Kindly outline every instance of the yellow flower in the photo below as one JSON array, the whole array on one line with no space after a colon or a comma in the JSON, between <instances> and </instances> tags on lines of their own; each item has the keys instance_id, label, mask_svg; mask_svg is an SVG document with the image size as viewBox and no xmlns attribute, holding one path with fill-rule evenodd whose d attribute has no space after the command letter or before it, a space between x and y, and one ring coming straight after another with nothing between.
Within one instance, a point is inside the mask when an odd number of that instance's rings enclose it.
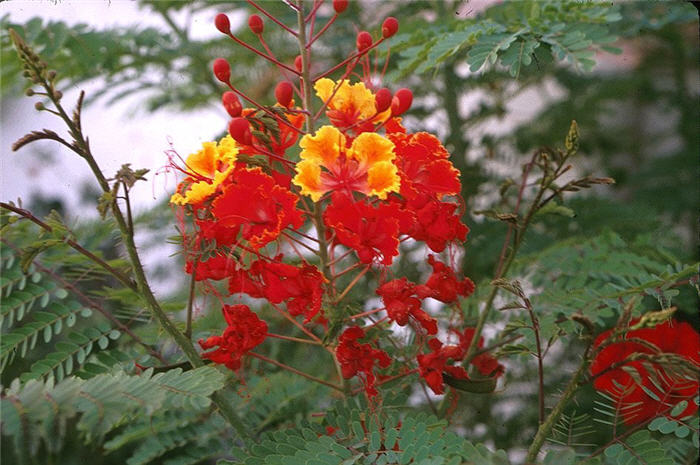
<instances>
[{"instance_id":1,"label":"yellow flower","mask_svg":"<svg viewBox=\"0 0 700 465\"><path fill-rule=\"evenodd\" d=\"M361 82L350 84L348 80L343 80L339 85L337 91L332 94L338 83L326 78L322 78L317 81L314 87L319 98L325 102L330 98L326 112L333 125L342 128L353 126L362 121L371 122L382 122L389 118L392 110L387 110L377 115L374 94Z\"/></svg>"},{"instance_id":2,"label":"yellow flower","mask_svg":"<svg viewBox=\"0 0 700 465\"><path fill-rule=\"evenodd\" d=\"M348 149L345 136L333 126L323 126L313 136L305 135L300 142L302 160L296 165L296 175L292 182L301 188L301 194L310 196L313 201L318 201L325 193L335 190L354 191L385 199L390 192L399 192L400 182L397 169L393 162L395 156L393 142L379 134L366 132L359 135Z\"/></svg>"},{"instance_id":3,"label":"yellow flower","mask_svg":"<svg viewBox=\"0 0 700 465\"><path fill-rule=\"evenodd\" d=\"M238 149L236 142L228 135L217 142L203 142L201 150L188 156L183 171L188 175L186 179L178 185L176 193L171 197L170 202L177 205L198 204L216 192L217 187L225 180L234 168Z\"/></svg>"}]
</instances>

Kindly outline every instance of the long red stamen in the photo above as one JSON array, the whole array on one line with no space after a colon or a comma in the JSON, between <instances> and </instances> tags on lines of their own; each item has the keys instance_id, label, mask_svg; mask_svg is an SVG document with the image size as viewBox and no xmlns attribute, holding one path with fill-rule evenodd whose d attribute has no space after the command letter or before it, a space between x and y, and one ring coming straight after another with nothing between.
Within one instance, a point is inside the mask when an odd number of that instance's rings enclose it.
<instances>
[{"instance_id":1,"label":"long red stamen","mask_svg":"<svg viewBox=\"0 0 700 465\"><path fill-rule=\"evenodd\" d=\"M293 73L298 76L301 74L295 69L285 64L280 62L276 59L264 53L249 45L231 33L228 34L228 36L237 43L242 46L246 48L254 53L283 68Z\"/></svg>"}]
</instances>

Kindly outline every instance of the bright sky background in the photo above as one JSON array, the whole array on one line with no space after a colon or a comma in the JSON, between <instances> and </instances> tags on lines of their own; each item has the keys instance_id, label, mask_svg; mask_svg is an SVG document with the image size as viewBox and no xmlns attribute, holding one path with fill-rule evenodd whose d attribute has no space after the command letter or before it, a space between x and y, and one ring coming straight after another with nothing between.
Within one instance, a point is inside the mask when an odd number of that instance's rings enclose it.
<instances>
[{"instance_id":1,"label":"bright sky background","mask_svg":"<svg viewBox=\"0 0 700 465\"><path fill-rule=\"evenodd\" d=\"M167 162L164 152L169 148L168 139L180 153L185 155L197 149L202 141L207 140L224 128L227 121L223 110L217 107L183 114L166 111L150 114L140 111L134 112L139 100L132 97L108 108L98 103L85 107L83 114L84 129L90 140L93 151L104 172L110 177L124 163L132 163L132 167L157 170ZM13 142L31 130L47 128L62 132L63 128L56 118L47 113L33 110L34 99L2 100L2 121L0 137L0 200L15 200L18 196L28 201L30 192L37 190L46 195L59 195L68 199L71 213L76 211L78 195L76 189L80 181L89 177L89 170L84 161L57 143L48 142L26 147L17 152L12 152L10 147ZM133 0L93 0L53 2L41 0L37 1L9 1L0 3L0 17L9 14L12 22L24 22L35 16L48 20L62 20L69 24L86 23L99 28L130 25L163 27L163 23L158 16L144 13ZM167 197L174 187L176 181L171 175L166 186L164 176L151 176L148 183L142 183L134 193L137 204L148 205ZM194 37L216 36L217 32L211 25L211 18L195 18L191 30ZM79 93L79 89L64 89L64 105L71 108ZM36 154L38 148L52 154L56 163L49 164ZM80 212L80 216L93 216L97 212L89 208ZM91 86L80 86L89 93Z\"/></svg>"}]
</instances>

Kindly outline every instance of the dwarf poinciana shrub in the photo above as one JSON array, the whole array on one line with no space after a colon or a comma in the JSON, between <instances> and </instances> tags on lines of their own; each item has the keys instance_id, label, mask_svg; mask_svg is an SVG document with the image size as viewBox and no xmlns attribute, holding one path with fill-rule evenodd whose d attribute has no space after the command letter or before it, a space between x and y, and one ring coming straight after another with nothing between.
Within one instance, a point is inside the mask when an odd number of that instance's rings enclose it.
<instances>
[{"instance_id":1,"label":"dwarf poinciana shrub","mask_svg":"<svg viewBox=\"0 0 700 465\"><path fill-rule=\"evenodd\" d=\"M507 184L519 186L511 211L492 209L483 213L505 224L507 232L492 278L478 285L460 270L469 245L460 174L437 135L407 129L403 119L413 105L413 91L383 82L390 55L381 45L400 31L397 18L385 18L379 31L361 31L347 41L349 53L340 63L315 62L314 46L348 8L348 1L335 0L327 23L315 24L323 1L289 3L299 21L292 27L258 6L246 23L260 45L247 43L234 34L227 14L217 14L213 25L236 46L270 61L280 78L264 99L250 97L245 82L231 82L231 65L224 57L213 60L212 73L222 85L221 104L230 118L224 136L183 157L172 151L166 169L180 177L169 201L176 218L179 244L190 286L183 331L151 292L135 243L129 191L147 172L125 166L109 180L99 169L81 126L82 95L71 117L63 108L54 73L14 31L12 37L31 83L39 85L69 129L71 143L49 130L35 131L16 143L15 149L39 139L52 139L69 147L87 161L103 192L98 207L103 219L113 218L129 260L128 265L107 261L83 248L56 215L44 222L19 206L3 203L11 224L26 217L51 235L51 244L32 244L22 256L23 273L49 246L68 246L91 261L149 309L155 321L178 346L178 361L161 353L164 342L147 340L92 302L117 328L62 344L57 364L40 363L3 392L3 408L13 412L2 431L14 437L20 459L53 447L43 407L21 408L40 399L60 399L50 415L64 422L79 415L77 424L89 440L119 432L103 445L113 451L158 427L156 439L146 438L128 462L144 463L182 448L191 463L230 455L217 439L236 431L232 454L245 463L509 463L506 455L453 434L444 422L411 413L418 403L405 397L420 392L438 417L451 419L461 399L497 398L509 390L507 379L534 358L537 363L537 422L520 461L537 462L546 439L562 447L549 448L544 463L574 463L577 455L587 463L629 463L631 457L658 464L692 456L683 440L697 442L698 381L700 336L688 323L676 320L669 299L677 287L698 283L695 269L679 266L612 289L601 286L586 295L589 277L607 280L606 269L556 270L565 260L550 259L549 269L518 273L529 286L509 277L525 234L538 215L570 213L556 202L567 193L614 182L607 177L565 177L579 148L578 125L573 121L561 149L542 148L523 166L521 179ZM247 405L245 390L255 391L268 371L280 371L329 391L309 409L289 419L270 388ZM599 394L595 410L606 415L612 439L596 447L578 442L578 424L596 419L567 409L588 385ZM580 362L562 388L547 385L545 356L566 335L581 353ZM148 364L120 351L101 373L95 359L75 378L72 363L84 364L95 342L103 350L123 332L150 355ZM43 331L46 343L62 326L45 314L48 324L10 333L2 349L3 364L28 348L33 332ZM208 297L226 325L193 337L194 306L198 296ZM300 53L290 64L279 60L264 36L277 27L298 43ZM287 363L277 343L304 346L306 359L316 359L313 372ZM566 274L580 272L583 288L556 294L555 281ZM512 314L490 339L483 334L495 308ZM616 240L604 238L570 248L578 259ZM113 399L135 400L149 412L147 418ZM642 307L639 297L658 294L662 309ZM621 255L620 262L649 267L650 260ZM13 323L15 302L27 297L12 295L6 314ZM680 442L652 437L654 431L673 432ZM42 439L19 448L35 428ZM272 409L255 424L256 407ZM223 386L236 383L240 395L231 396ZM71 291L89 303L89 298L72 286ZM435 395L444 395L438 407L432 404ZM410 262L410 276L398 262ZM66 322L78 310L66 310ZM556 401L545 402L557 390Z\"/></svg>"}]
</instances>

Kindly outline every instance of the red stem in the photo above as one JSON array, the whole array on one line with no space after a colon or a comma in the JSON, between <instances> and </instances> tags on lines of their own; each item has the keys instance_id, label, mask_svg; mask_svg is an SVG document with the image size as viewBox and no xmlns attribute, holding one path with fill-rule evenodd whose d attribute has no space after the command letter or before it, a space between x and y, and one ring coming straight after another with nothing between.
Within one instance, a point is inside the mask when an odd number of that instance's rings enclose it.
<instances>
[{"instance_id":1,"label":"red stem","mask_svg":"<svg viewBox=\"0 0 700 465\"><path fill-rule=\"evenodd\" d=\"M231 33L229 33L228 36L237 43L251 51L261 57L264 58L280 67L281 67L299 76L301 75L297 70L285 64L280 62L276 59L260 51L241 40Z\"/></svg>"},{"instance_id":2,"label":"red stem","mask_svg":"<svg viewBox=\"0 0 700 465\"><path fill-rule=\"evenodd\" d=\"M249 4L255 8L259 11L264 15L284 29L288 32L296 37L298 33L281 22L272 15L257 4L252 0L247 0Z\"/></svg>"}]
</instances>

